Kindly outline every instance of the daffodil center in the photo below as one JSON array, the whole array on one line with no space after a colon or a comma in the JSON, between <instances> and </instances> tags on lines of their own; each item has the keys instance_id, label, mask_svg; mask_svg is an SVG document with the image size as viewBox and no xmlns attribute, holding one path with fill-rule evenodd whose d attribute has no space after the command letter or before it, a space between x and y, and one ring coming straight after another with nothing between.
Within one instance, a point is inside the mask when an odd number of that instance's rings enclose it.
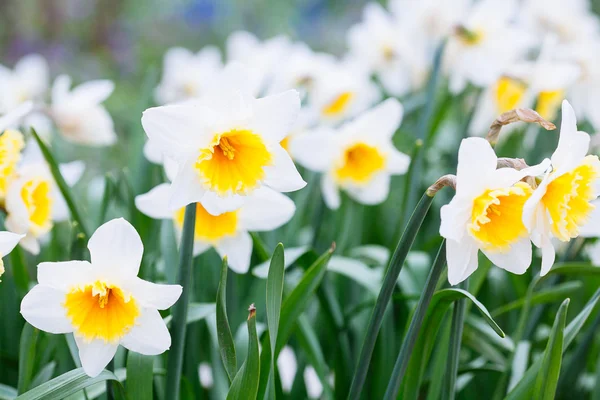
<instances>
[{"instance_id":1,"label":"daffodil center","mask_svg":"<svg viewBox=\"0 0 600 400\"><path fill-rule=\"evenodd\" d=\"M507 77L501 77L496 83L494 87L495 100L498 113L503 113L511 110L517 108L523 98L524 95L527 88L525 84L518 80Z\"/></svg>"},{"instance_id":2,"label":"daffodil center","mask_svg":"<svg viewBox=\"0 0 600 400\"><path fill-rule=\"evenodd\" d=\"M221 195L232 194L247 194L259 186L260 182L265 178L265 168L273 164L273 157L260 136L252 131L244 129L235 129L216 135L209 148L201 150L195 165L196 170L206 188L216 192Z\"/></svg>"},{"instance_id":3,"label":"daffodil center","mask_svg":"<svg viewBox=\"0 0 600 400\"><path fill-rule=\"evenodd\" d=\"M542 201L552 221L551 228L554 236L563 241L567 241L579 235L579 228L586 223L594 206L589 202L596 198L594 187L600 177L600 162L597 156L588 155L580 165L571 171L560 176L550 182L544 195Z\"/></svg>"},{"instance_id":4,"label":"daffodil center","mask_svg":"<svg viewBox=\"0 0 600 400\"><path fill-rule=\"evenodd\" d=\"M376 173L381 171L385 167L386 157L376 147L363 143L358 143L348 147L344 152L339 167L334 171L338 181L342 182L349 181L360 184L368 183Z\"/></svg>"},{"instance_id":5,"label":"daffodil center","mask_svg":"<svg viewBox=\"0 0 600 400\"><path fill-rule=\"evenodd\" d=\"M207 212L205 208L200 203L196 203L195 239L211 243L215 243L224 238L232 236L237 232L238 224L238 218L237 211L227 212L215 216ZM174 220L178 227L182 228L183 224L185 208L182 208L175 213Z\"/></svg>"},{"instance_id":6,"label":"daffodil center","mask_svg":"<svg viewBox=\"0 0 600 400\"><path fill-rule=\"evenodd\" d=\"M21 157L21 152L24 146L24 141L23 136L20 132L13 130L6 130L0 137L0 198L5 198L7 187L16 176L16 167Z\"/></svg>"},{"instance_id":7,"label":"daffodil center","mask_svg":"<svg viewBox=\"0 0 600 400\"><path fill-rule=\"evenodd\" d=\"M458 38L464 45L469 46L475 46L479 44L483 40L485 36L482 30L476 29L471 30L463 26L456 27L456 34Z\"/></svg>"},{"instance_id":8,"label":"daffodil center","mask_svg":"<svg viewBox=\"0 0 600 400\"><path fill-rule=\"evenodd\" d=\"M76 334L88 341L100 339L106 342L116 342L131 330L140 314L138 306L133 298L129 295L125 295L120 288L102 281L97 281L93 283L72 289L65 297L64 307L67 315L73 326Z\"/></svg>"},{"instance_id":9,"label":"daffodil center","mask_svg":"<svg viewBox=\"0 0 600 400\"><path fill-rule=\"evenodd\" d=\"M471 221L468 225L468 231L485 250L500 252L506 251L519 239L527 235L527 231L522 221L523 206L533 191L529 185L519 181L514 186L507 188L488 190L474 199L471 217Z\"/></svg>"},{"instance_id":10,"label":"daffodil center","mask_svg":"<svg viewBox=\"0 0 600 400\"><path fill-rule=\"evenodd\" d=\"M334 117L344 113L348 108L354 98L354 94L351 92L343 92L337 96L323 108L322 112L325 116L330 117Z\"/></svg>"},{"instance_id":11,"label":"daffodil center","mask_svg":"<svg viewBox=\"0 0 600 400\"><path fill-rule=\"evenodd\" d=\"M35 178L26 182L21 189L21 197L29 215L29 219L32 224L32 230L34 234L40 234L48 232L52 226L52 208L54 201L51 192L51 184L48 180L41 178Z\"/></svg>"},{"instance_id":12,"label":"daffodil center","mask_svg":"<svg viewBox=\"0 0 600 400\"><path fill-rule=\"evenodd\" d=\"M543 91L539 93L536 110L543 118L549 120L553 120L556 116L558 110L564 97L564 90L555 90L553 91Z\"/></svg>"}]
</instances>

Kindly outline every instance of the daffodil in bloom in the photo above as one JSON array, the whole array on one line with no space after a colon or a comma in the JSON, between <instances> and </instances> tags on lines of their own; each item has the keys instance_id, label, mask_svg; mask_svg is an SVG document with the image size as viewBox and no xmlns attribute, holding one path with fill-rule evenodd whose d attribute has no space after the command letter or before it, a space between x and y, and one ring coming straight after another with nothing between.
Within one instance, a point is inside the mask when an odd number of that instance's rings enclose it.
<instances>
[{"instance_id":1,"label":"daffodil in bloom","mask_svg":"<svg viewBox=\"0 0 600 400\"><path fill-rule=\"evenodd\" d=\"M268 188L264 187L253 192L239 209L234 210L217 215L211 215L201 203L196 203L196 213L194 255L200 254L212 247L223 257L227 255L229 267L237 273L246 273L249 269L252 250L252 240L248 231L269 231L277 228L288 222L292 217L295 211L295 206L292 200L280 193ZM161 184L145 194L137 196L135 202L138 209L145 214L155 219L170 219L174 221L176 232L180 234L183 224L185 207L174 212L170 211L169 204L170 191L169 184Z\"/></svg>"},{"instance_id":2,"label":"daffodil in bloom","mask_svg":"<svg viewBox=\"0 0 600 400\"><path fill-rule=\"evenodd\" d=\"M5 270L4 265L2 258L8 255L17 245L24 235L21 235L10 232L4 231L0 231L0 277L4 274Z\"/></svg>"},{"instance_id":3,"label":"daffodil in bloom","mask_svg":"<svg viewBox=\"0 0 600 400\"><path fill-rule=\"evenodd\" d=\"M91 377L97 376L114 356L120 344L129 350L147 355L158 355L169 349L171 342L170 334L158 310L168 309L177 301L182 291L181 286L156 284L137 278L143 252L142 241L133 226L123 219L114 219L99 227L87 243L92 261L44 262L38 265L37 278L38 282L24 298L21 304L21 313L27 322L39 329L53 334L74 333L79 355L84 371Z\"/></svg>"},{"instance_id":4,"label":"daffodil in bloom","mask_svg":"<svg viewBox=\"0 0 600 400\"><path fill-rule=\"evenodd\" d=\"M339 188L345 191L354 199L362 204L377 204L383 202L388 196L391 175L404 174L408 168L410 158L396 149L392 142L392 137L401 122L403 110L401 105L396 99L389 99L337 129L321 128L307 133L295 139L291 151L297 161L308 169L323 172L321 184L324 200L329 208L336 209L340 204Z\"/></svg>"},{"instance_id":5,"label":"daffodil in bloom","mask_svg":"<svg viewBox=\"0 0 600 400\"><path fill-rule=\"evenodd\" d=\"M0 92L0 115L8 113L12 111L20 105L28 101L36 102L42 100L44 95L48 88L49 82L49 74L47 62L43 57L37 54L31 54L20 59L12 70L0 65L0 86L2 89Z\"/></svg>"},{"instance_id":6,"label":"daffodil in bloom","mask_svg":"<svg viewBox=\"0 0 600 400\"><path fill-rule=\"evenodd\" d=\"M4 203L6 196L8 187L17 177L17 169L18 165L21 160L21 153L25 145L24 138L21 132L14 130L6 130L0 137L0 203Z\"/></svg>"},{"instance_id":7,"label":"daffodil in bloom","mask_svg":"<svg viewBox=\"0 0 600 400\"><path fill-rule=\"evenodd\" d=\"M300 108L298 91L292 90L258 99L253 97L245 79L245 70L237 63L225 68L218 80L199 100L148 109L143 113L142 124L150 140L162 149L163 154L178 163L178 171L173 180L169 206L173 211L193 202L200 202L210 214L216 215L239 208L246 197L261 187L266 186L281 192L294 191L306 186L289 156L280 144L295 122Z\"/></svg>"},{"instance_id":8,"label":"daffodil in bloom","mask_svg":"<svg viewBox=\"0 0 600 400\"><path fill-rule=\"evenodd\" d=\"M456 179L456 193L451 202L441 208L441 220L440 233L446 240L449 284L455 285L463 281L478 268L478 251L481 250L496 266L516 274L523 274L531 264L532 250L528 232L523 222L523 209L533 192L532 186L520 180L528 176L538 176L550 165L547 160L537 166L519 170L511 168L497 168L497 157L489 143L481 138L469 138L463 140L460 147Z\"/></svg>"},{"instance_id":9,"label":"daffodil in bloom","mask_svg":"<svg viewBox=\"0 0 600 400\"><path fill-rule=\"evenodd\" d=\"M70 90L72 80L64 74L56 78L52 88L52 102L49 112L60 132L66 139L76 143L92 146L106 146L115 143L117 139L113 124L112 118L102 104L110 95L114 89L114 82L106 80L99 80L86 82Z\"/></svg>"},{"instance_id":10,"label":"daffodil in bloom","mask_svg":"<svg viewBox=\"0 0 600 400\"><path fill-rule=\"evenodd\" d=\"M207 46L197 53L193 53L185 48L177 47L169 49L164 56L162 79L155 91L155 95L156 101L160 104L167 104L186 100L200 96L204 88L211 80L222 69L221 55L218 48L211 46Z\"/></svg>"},{"instance_id":11,"label":"daffodil in bloom","mask_svg":"<svg viewBox=\"0 0 600 400\"><path fill-rule=\"evenodd\" d=\"M554 263L555 251L551 238L555 238L566 243L579 235L581 227L587 223L595 207L592 203L598 196L598 184L600 180L600 161L596 155L587 155L589 149L590 137L587 133L577 130L575 113L570 104L565 100L562 104L562 119L559 142L557 148L551 157L552 169L547 172L535 191L525 205L523 216L523 223L530 232L533 243L542 250L542 262L541 275L545 275Z\"/></svg>"}]
</instances>

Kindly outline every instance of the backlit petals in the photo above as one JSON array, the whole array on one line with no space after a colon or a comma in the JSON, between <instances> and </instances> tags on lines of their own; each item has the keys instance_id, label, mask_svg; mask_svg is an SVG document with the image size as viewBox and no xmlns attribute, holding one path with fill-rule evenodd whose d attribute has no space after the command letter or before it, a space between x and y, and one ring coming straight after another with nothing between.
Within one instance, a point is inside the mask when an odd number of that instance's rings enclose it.
<instances>
[{"instance_id":1,"label":"backlit petals","mask_svg":"<svg viewBox=\"0 0 600 400\"><path fill-rule=\"evenodd\" d=\"M82 366L87 375L91 377L97 377L112 359L117 351L118 344L103 341L99 339L93 340L89 342L75 335L75 339L79 350L79 355Z\"/></svg>"},{"instance_id":2,"label":"backlit petals","mask_svg":"<svg viewBox=\"0 0 600 400\"><path fill-rule=\"evenodd\" d=\"M448 280L451 285L455 285L463 281L473 273L477 269L478 263L478 249L476 243L470 239L466 239L459 242L449 239L446 241L448 272Z\"/></svg>"},{"instance_id":3,"label":"backlit petals","mask_svg":"<svg viewBox=\"0 0 600 400\"><path fill-rule=\"evenodd\" d=\"M151 308L161 310L169 309L179 298L182 292L182 287L178 285L157 284L137 278L135 278L126 283L125 287L135 298L138 303L143 307Z\"/></svg>"},{"instance_id":4,"label":"backlit petals","mask_svg":"<svg viewBox=\"0 0 600 400\"><path fill-rule=\"evenodd\" d=\"M218 253L223 257L227 256L229 266L231 270L239 274L244 274L249 270L250 264L250 260L252 249L252 237L247 233L241 233L235 236L223 238L215 247Z\"/></svg>"},{"instance_id":5,"label":"backlit petals","mask_svg":"<svg viewBox=\"0 0 600 400\"><path fill-rule=\"evenodd\" d=\"M65 310L62 304L65 299L65 295L63 291L42 285L38 285L31 289L23 299L20 312L28 323L41 330L51 333L59 334L72 332L73 328L69 319L67 318Z\"/></svg>"},{"instance_id":6,"label":"backlit petals","mask_svg":"<svg viewBox=\"0 0 600 400\"><path fill-rule=\"evenodd\" d=\"M4 231L0 231L0 257L3 257L9 254L24 236L25 235Z\"/></svg>"},{"instance_id":7,"label":"backlit petals","mask_svg":"<svg viewBox=\"0 0 600 400\"><path fill-rule=\"evenodd\" d=\"M267 188L261 188L254 193L246 202L239 212L239 218L241 227L246 230L251 231L270 231L275 229L288 222L292 217L296 209L294 202L289 198L282 194Z\"/></svg>"},{"instance_id":8,"label":"backlit petals","mask_svg":"<svg viewBox=\"0 0 600 400\"><path fill-rule=\"evenodd\" d=\"M87 261L66 261L62 262L43 262L38 265L37 274L38 284L66 292L70 291L74 287L78 285L82 282L91 281L93 278L93 271L91 263Z\"/></svg>"},{"instance_id":9,"label":"backlit petals","mask_svg":"<svg viewBox=\"0 0 600 400\"><path fill-rule=\"evenodd\" d=\"M154 309L143 309L137 323L130 332L121 339L121 344L126 348L131 351L146 355L156 355L161 354L170 348L171 342L171 338L168 330L159 312Z\"/></svg>"},{"instance_id":10,"label":"backlit petals","mask_svg":"<svg viewBox=\"0 0 600 400\"><path fill-rule=\"evenodd\" d=\"M170 184L164 183L155 187L148 192L144 194L136 196L135 200L135 204L138 210L152 218L157 219L171 219L173 215L169 208L169 200L171 196L171 191Z\"/></svg>"},{"instance_id":11,"label":"backlit petals","mask_svg":"<svg viewBox=\"0 0 600 400\"><path fill-rule=\"evenodd\" d=\"M255 119L250 128L255 132L259 132L266 137L275 142L279 142L291 131L300 111L300 100L299 93L295 90L289 90L284 92L259 99L255 101L254 106Z\"/></svg>"},{"instance_id":12,"label":"backlit petals","mask_svg":"<svg viewBox=\"0 0 600 400\"><path fill-rule=\"evenodd\" d=\"M528 237L523 237L512 245L509 251L490 251L482 250L486 257L497 266L512 273L521 275L526 272L530 265L532 260L532 256L531 243Z\"/></svg>"}]
</instances>

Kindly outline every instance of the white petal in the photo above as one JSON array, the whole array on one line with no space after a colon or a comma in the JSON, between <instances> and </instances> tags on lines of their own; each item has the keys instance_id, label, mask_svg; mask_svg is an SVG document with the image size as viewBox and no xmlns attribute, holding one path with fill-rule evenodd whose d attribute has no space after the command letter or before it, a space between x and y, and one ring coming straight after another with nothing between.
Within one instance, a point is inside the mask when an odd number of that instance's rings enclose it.
<instances>
[{"instance_id":1,"label":"white petal","mask_svg":"<svg viewBox=\"0 0 600 400\"><path fill-rule=\"evenodd\" d=\"M29 233L27 233L25 237L22 238L19 244L27 251L30 253L34 255L38 255L40 251L40 244L38 240L33 234Z\"/></svg>"},{"instance_id":2,"label":"white petal","mask_svg":"<svg viewBox=\"0 0 600 400\"><path fill-rule=\"evenodd\" d=\"M49 78L49 71L48 64L44 57L38 54L30 54L20 59L15 66L15 73L18 74L20 78L26 80L26 84L32 96L37 97L43 95L46 90L47 90Z\"/></svg>"},{"instance_id":3,"label":"white petal","mask_svg":"<svg viewBox=\"0 0 600 400\"><path fill-rule=\"evenodd\" d=\"M96 105L101 103L109 97L113 91L115 86L113 81L108 80L96 80L83 83L73 89L70 94L72 102L76 104Z\"/></svg>"},{"instance_id":4,"label":"white petal","mask_svg":"<svg viewBox=\"0 0 600 400\"><path fill-rule=\"evenodd\" d=\"M482 250L486 257L497 266L512 273L521 275L524 274L531 264L532 256L531 243L529 238L522 238L511 246L509 250L505 252L493 252Z\"/></svg>"},{"instance_id":5,"label":"white petal","mask_svg":"<svg viewBox=\"0 0 600 400\"><path fill-rule=\"evenodd\" d=\"M144 145L143 149L143 153L147 160L155 164L162 164L163 160L163 154L162 150L159 145L155 144L152 140L147 140Z\"/></svg>"},{"instance_id":6,"label":"white petal","mask_svg":"<svg viewBox=\"0 0 600 400\"><path fill-rule=\"evenodd\" d=\"M357 201L363 204L372 205L383 203L389 194L390 176L385 173L381 173L374 177L367 185L361 186L352 186L345 188L349 195Z\"/></svg>"},{"instance_id":7,"label":"white petal","mask_svg":"<svg viewBox=\"0 0 600 400\"><path fill-rule=\"evenodd\" d=\"M241 232L232 237L227 237L218 242L214 249L223 257L227 256L229 266L231 270L239 274L245 274L249 269L253 243L250 234L245 232Z\"/></svg>"},{"instance_id":8,"label":"white petal","mask_svg":"<svg viewBox=\"0 0 600 400\"><path fill-rule=\"evenodd\" d=\"M208 190L204 195L201 200L202 205L208 213L216 216L226 212L234 211L240 208L247 200L249 196L244 196L235 194L231 194L223 197L216 193Z\"/></svg>"},{"instance_id":9,"label":"white petal","mask_svg":"<svg viewBox=\"0 0 600 400\"><path fill-rule=\"evenodd\" d=\"M530 233L535 229L537 224L538 213L545 215L545 207L541 204L541 200L546 192L549 181L547 175L538 186L527 200L524 205L523 210L522 220L524 225Z\"/></svg>"},{"instance_id":10,"label":"white petal","mask_svg":"<svg viewBox=\"0 0 600 400\"><path fill-rule=\"evenodd\" d=\"M182 292L182 288L180 285L156 284L136 277L123 284L124 289L130 292L136 301L138 301L144 307L152 308L162 310L168 309L170 307L178 300Z\"/></svg>"},{"instance_id":11,"label":"white petal","mask_svg":"<svg viewBox=\"0 0 600 400\"><path fill-rule=\"evenodd\" d=\"M555 249L549 236L544 234L542 237L542 261L540 275L543 276L547 274L551 268L554 263L556 255Z\"/></svg>"},{"instance_id":12,"label":"white petal","mask_svg":"<svg viewBox=\"0 0 600 400\"><path fill-rule=\"evenodd\" d=\"M335 131L327 127L322 127L311 131L297 135L291 143L290 148L290 152L295 160L304 167L314 171L322 172L330 168L333 162L335 146Z\"/></svg>"},{"instance_id":13,"label":"white petal","mask_svg":"<svg viewBox=\"0 0 600 400\"><path fill-rule=\"evenodd\" d=\"M393 148L387 155L386 165L387 164L386 170L392 174L402 174L406 173L409 167L411 160L409 156Z\"/></svg>"},{"instance_id":14,"label":"white petal","mask_svg":"<svg viewBox=\"0 0 600 400\"><path fill-rule=\"evenodd\" d=\"M7 129L14 126L19 124L20 120L23 118L33 110L34 106L33 102L29 101L20 105L8 113L0 117L0 133Z\"/></svg>"},{"instance_id":15,"label":"white petal","mask_svg":"<svg viewBox=\"0 0 600 400\"><path fill-rule=\"evenodd\" d=\"M330 174L323 174L321 181L321 189L324 201L328 208L335 210L339 208L341 203L340 195L339 190L333 179Z\"/></svg>"},{"instance_id":16,"label":"white petal","mask_svg":"<svg viewBox=\"0 0 600 400\"><path fill-rule=\"evenodd\" d=\"M281 93L256 100L254 104L254 115L253 119L250 123L250 127L254 132L258 133L270 142L277 143L284 139L290 132L294 125L298 116L300 109L300 100L299 93L295 90L289 90Z\"/></svg>"},{"instance_id":17,"label":"white petal","mask_svg":"<svg viewBox=\"0 0 600 400\"><path fill-rule=\"evenodd\" d=\"M20 311L26 321L35 327L46 332L57 334L68 333L73 331L72 325L66 315L66 311L62 305L65 300L65 293L59 290L40 285L35 285L22 300Z\"/></svg>"},{"instance_id":18,"label":"white petal","mask_svg":"<svg viewBox=\"0 0 600 400\"><path fill-rule=\"evenodd\" d=\"M207 192L204 188L201 182L198 174L193 167L193 162L189 162L181 166L171 185L171 195L169 203L169 208L173 211L192 203L201 202L204 196Z\"/></svg>"},{"instance_id":19,"label":"white petal","mask_svg":"<svg viewBox=\"0 0 600 400\"><path fill-rule=\"evenodd\" d=\"M203 253L207 250L212 247L212 244L204 242L199 240L195 240L194 242L193 251L193 255L194 257L199 255Z\"/></svg>"},{"instance_id":20,"label":"white petal","mask_svg":"<svg viewBox=\"0 0 600 400\"><path fill-rule=\"evenodd\" d=\"M52 101L53 105L59 104L66 100L68 95L71 84L71 78L67 75L63 74L58 76L55 80L53 84L51 93Z\"/></svg>"},{"instance_id":21,"label":"white petal","mask_svg":"<svg viewBox=\"0 0 600 400\"><path fill-rule=\"evenodd\" d=\"M23 234L17 234L12 232L4 231L0 231L0 258L5 256L9 254L19 242L25 235Z\"/></svg>"},{"instance_id":22,"label":"white petal","mask_svg":"<svg viewBox=\"0 0 600 400\"><path fill-rule=\"evenodd\" d=\"M63 292L67 292L77 285L89 283L92 276L92 265L87 261L67 261L63 262L43 262L38 265L37 274L38 282L42 285L56 289Z\"/></svg>"},{"instance_id":23,"label":"white petal","mask_svg":"<svg viewBox=\"0 0 600 400\"><path fill-rule=\"evenodd\" d=\"M597 200L591 203L595 207L592 211L586 224L580 228L579 236L584 237L600 237L600 201Z\"/></svg>"},{"instance_id":24,"label":"white petal","mask_svg":"<svg viewBox=\"0 0 600 400\"><path fill-rule=\"evenodd\" d=\"M156 355L161 354L170 348L171 342L170 334L162 318L157 310L153 309L143 309L138 319L136 320L136 324L127 335L122 338L120 342L123 346L131 351L146 355Z\"/></svg>"},{"instance_id":25,"label":"white petal","mask_svg":"<svg viewBox=\"0 0 600 400\"><path fill-rule=\"evenodd\" d=\"M289 192L298 190L306 186L306 182L302 178L295 166L288 152L282 148L278 143L272 149L274 165L264 168L266 174L265 183L268 186L278 191L285 192Z\"/></svg>"},{"instance_id":26,"label":"white petal","mask_svg":"<svg viewBox=\"0 0 600 400\"><path fill-rule=\"evenodd\" d=\"M551 159L554 167L559 173L563 173L577 166L587 153L589 149L590 137L586 132L577 131L576 120L574 110L565 99L562 104L562 120L559 141L556 151L553 154Z\"/></svg>"},{"instance_id":27,"label":"white petal","mask_svg":"<svg viewBox=\"0 0 600 400\"><path fill-rule=\"evenodd\" d=\"M75 335L75 339L79 352L79 356L84 370L89 377L97 377L112 359L117 351L118 344L113 343L98 339L88 342L82 338Z\"/></svg>"},{"instance_id":28,"label":"white petal","mask_svg":"<svg viewBox=\"0 0 600 400\"><path fill-rule=\"evenodd\" d=\"M457 190L466 187L477 185L486 182L488 176L496 170L497 162L497 157L488 141L482 138L477 138L473 137L462 140L459 150L457 173Z\"/></svg>"},{"instance_id":29,"label":"white petal","mask_svg":"<svg viewBox=\"0 0 600 400\"><path fill-rule=\"evenodd\" d=\"M460 241L465 233L466 225L470 219L472 208L472 200L455 195L449 204L442 206L440 212L441 219L440 230L440 235L447 239L451 239L455 241Z\"/></svg>"},{"instance_id":30,"label":"white petal","mask_svg":"<svg viewBox=\"0 0 600 400\"><path fill-rule=\"evenodd\" d=\"M478 263L478 249L475 243L472 239L465 237L462 241L458 242L453 240L446 240L448 272L448 280L451 285L455 285L463 281L467 278L477 269Z\"/></svg>"},{"instance_id":31,"label":"white petal","mask_svg":"<svg viewBox=\"0 0 600 400\"><path fill-rule=\"evenodd\" d=\"M155 187L146 193L135 197L135 204L137 209L144 214L155 219L173 219L174 214L169 207L169 202L171 194L170 184L164 183Z\"/></svg>"},{"instance_id":32,"label":"white petal","mask_svg":"<svg viewBox=\"0 0 600 400\"><path fill-rule=\"evenodd\" d=\"M72 186L76 184L79 180L83 174L85 170L85 162L78 160L67 163L60 164L59 167L61 174L66 181L67 185Z\"/></svg>"},{"instance_id":33,"label":"white petal","mask_svg":"<svg viewBox=\"0 0 600 400\"><path fill-rule=\"evenodd\" d=\"M286 196L269 188L264 187L255 191L252 195L247 197L245 204L239 209L239 221L241 229L249 231L271 231L281 226L289 221L293 216L296 208L294 202Z\"/></svg>"},{"instance_id":34,"label":"white petal","mask_svg":"<svg viewBox=\"0 0 600 400\"><path fill-rule=\"evenodd\" d=\"M403 107L396 98L389 98L370 110L365 112L353 121L347 124L347 127L360 131L364 135L371 138L382 139L391 139L398 128L402 119L403 113Z\"/></svg>"},{"instance_id":35,"label":"white petal","mask_svg":"<svg viewBox=\"0 0 600 400\"><path fill-rule=\"evenodd\" d=\"M137 276L139 269L143 253L143 245L139 235L133 226L123 218L118 218L107 222L98 228L91 237L88 243L92 265L96 268L101 268L106 271L110 271L117 276L133 277Z\"/></svg>"},{"instance_id":36,"label":"white petal","mask_svg":"<svg viewBox=\"0 0 600 400\"><path fill-rule=\"evenodd\" d=\"M52 192L52 196L54 199L54 203L52 206L52 220L56 222L60 222L68 220L70 216L70 211L66 202L64 198L58 189L59 188L55 188Z\"/></svg>"}]
</instances>

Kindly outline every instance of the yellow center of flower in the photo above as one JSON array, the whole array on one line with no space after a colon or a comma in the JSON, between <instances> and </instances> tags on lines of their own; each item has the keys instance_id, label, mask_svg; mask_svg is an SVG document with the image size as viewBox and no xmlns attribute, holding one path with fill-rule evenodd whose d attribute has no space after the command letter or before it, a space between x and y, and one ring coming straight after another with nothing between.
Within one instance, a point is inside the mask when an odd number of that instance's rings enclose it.
<instances>
[{"instance_id":1,"label":"yellow center of flower","mask_svg":"<svg viewBox=\"0 0 600 400\"><path fill-rule=\"evenodd\" d=\"M29 219L32 224L32 231L36 236L47 232L52 228L52 208L54 201L51 194L51 182L42 178L35 178L26 182L21 189L21 197L29 215Z\"/></svg>"},{"instance_id":2,"label":"yellow center of flower","mask_svg":"<svg viewBox=\"0 0 600 400\"><path fill-rule=\"evenodd\" d=\"M588 155L580 165L571 171L560 176L552 181L548 186L545 194L542 199L542 203L546 208L552 220L551 228L554 236L563 241L567 241L579 235L579 228L586 223L591 212L595 207L589 202L595 199L595 193L594 186L600 176L600 162L597 156Z\"/></svg>"},{"instance_id":3,"label":"yellow center of flower","mask_svg":"<svg viewBox=\"0 0 600 400\"><path fill-rule=\"evenodd\" d=\"M539 93L536 110L543 118L549 120L553 120L556 116L558 110L564 97L564 90L556 90L554 91L543 91Z\"/></svg>"},{"instance_id":4,"label":"yellow center of flower","mask_svg":"<svg viewBox=\"0 0 600 400\"><path fill-rule=\"evenodd\" d=\"M272 165L273 157L260 136L249 130L241 129L234 129L216 136L209 148L203 150L195 164L196 169L207 188L221 195L232 193L246 195L256 188L265 177L264 167Z\"/></svg>"},{"instance_id":5,"label":"yellow center of flower","mask_svg":"<svg viewBox=\"0 0 600 400\"><path fill-rule=\"evenodd\" d=\"M507 77L501 77L496 83L494 88L496 105L497 110L500 114L511 110L517 108L522 99L526 89L526 85L518 80Z\"/></svg>"},{"instance_id":6,"label":"yellow center of flower","mask_svg":"<svg viewBox=\"0 0 600 400\"><path fill-rule=\"evenodd\" d=\"M21 157L21 151L24 146L24 141L23 136L19 131L11 130L6 130L0 137L0 198L5 198L7 187L16 176L16 167Z\"/></svg>"},{"instance_id":7,"label":"yellow center of flower","mask_svg":"<svg viewBox=\"0 0 600 400\"><path fill-rule=\"evenodd\" d=\"M290 137L289 135L280 141L280 144L282 148L284 148L289 154L290 148L289 149L290 142Z\"/></svg>"},{"instance_id":8,"label":"yellow center of flower","mask_svg":"<svg viewBox=\"0 0 600 400\"><path fill-rule=\"evenodd\" d=\"M391 46L387 45L385 46L383 46L382 51L384 60L388 62L389 62L393 61L396 57L396 54L394 50Z\"/></svg>"},{"instance_id":9,"label":"yellow center of flower","mask_svg":"<svg viewBox=\"0 0 600 400\"><path fill-rule=\"evenodd\" d=\"M361 184L367 183L375 174L383 169L386 161L385 157L376 147L363 143L357 143L347 148L344 152L340 165L335 171L338 181L352 181Z\"/></svg>"},{"instance_id":10,"label":"yellow center of flower","mask_svg":"<svg viewBox=\"0 0 600 400\"><path fill-rule=\"evenodd\" d=\"M325 116L330 117L334 117L339 115L346 111L354 97L354 94L351 92L343 92L335 98L323 108L322 112Z\"/></svg>"},{"instance_id":11,"label":"yellow center of flower","mask_svg":"<svg viewBox=\"0 0 600 400\"><path fill-rule=\"evenodd\" d=\"M512 244L522 237L527 235L527 231L522 221L523 206L534 190L525 182L518 182L514 186L507 188L488 190L474 200L471 217L471 221L468 225L468 231L482 246L484 250L500 252L508 250Z\"/></svg>"},{"instance_id":12,"label":"yellow center of flower","mask_svg":"<svg viewBox=\"0 0 600 400\"><path fill-rule=\"evenodd\" d=\"M221 239L228 236L233 236L237 230L238 220L237 211L227 212L221 214L217 216L208 213L204 207L200 203L196 203L195 239L207 242L216 243ZM174 220L179 228L183 227L185 208L182 208L175 213Z\"/></svg>"},{"instance_id":13,"label":"yellow center of flower","mask_svg":"<svg viewBox=\"0 0 600 400\"><path fill-rule=\"evenodd\" d=\"M470 46L475 46L481 42L484 38L484 34L482 30L479 29L471 30L463 26L459 26L456 30L457 37L463 45Z\"/></svg>"},{"instance_id":14,"label":"yellow center of flower","mask_svg":"<svg viewBox=\"0 0 600 400\"><path fill-rule=\"evenodd\" d=\"M75 288L66 294L64 305L67 316L70 320L76 333L88 341L99 339L109 342L116 342L131 330L140 312L135 300L130 295L125 295L121 289L102 281L96 281L95 283Z\"/></svg>"}]
</instances>

